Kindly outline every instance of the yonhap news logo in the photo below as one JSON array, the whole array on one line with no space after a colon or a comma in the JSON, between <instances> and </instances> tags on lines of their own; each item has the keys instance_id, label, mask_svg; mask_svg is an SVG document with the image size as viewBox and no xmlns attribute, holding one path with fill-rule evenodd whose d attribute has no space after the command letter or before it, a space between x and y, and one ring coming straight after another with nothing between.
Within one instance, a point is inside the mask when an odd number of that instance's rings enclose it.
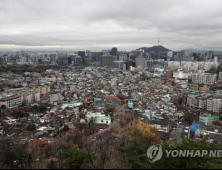
<instances>
[{"instance_id":1,"label":"yonhap news logo","mask_svg":"<svg viewBox=\"0 0 222 170\"><path fill-rule=\"evenodd\" d=\"M150 162L153 163L161 159L163 155L162 146L160 145L154 145L150 147L149 147L147 151L147 155Z\"/></svg>"},{"instance_id":2,"label":"yonhap news logo","mask_svg":"<svg viewBox=\"0 0 222 170\"><path fill-rule=\"evenodd\" d=\"M181 157L185 158L192 157L197 157L201 158L205 156L212 157L217 157L222 158L222 150L165 150L166 156L167 157ZM153 145L148 148L147 152L147 156L151 164L161 159L163 155L163 151L162 146L158 144L159 145Z\"/></svg>"}]
</instances>

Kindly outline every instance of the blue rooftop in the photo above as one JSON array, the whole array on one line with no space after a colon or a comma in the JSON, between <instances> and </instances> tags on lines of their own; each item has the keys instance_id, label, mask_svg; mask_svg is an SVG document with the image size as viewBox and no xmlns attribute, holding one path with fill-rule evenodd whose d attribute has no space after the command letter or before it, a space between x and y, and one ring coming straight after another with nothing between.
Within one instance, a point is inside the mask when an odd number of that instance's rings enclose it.
<instances>
[{"instance_id":1,"label":"blue rooftop","mask_svg":"<svg viewBox=\"0 0 222 170\"><path fill-rule=\"evenodd\" d=\"M151 113L151 110L146 109L145 111L144 109L145 113Z\"/></svg>"},{"instance_id":2,"label":"blue rooftop","mask_svg":"<svg viewBox=\"0 0 222 170\"><path fill-rule=\"evenodd\" d=\"M195 133L196 129L196 126L199 125L204 125L204 123L199 123L201 122L197 123L193 123L190 127L191 132Z\"/></svg>"}]
</instances>

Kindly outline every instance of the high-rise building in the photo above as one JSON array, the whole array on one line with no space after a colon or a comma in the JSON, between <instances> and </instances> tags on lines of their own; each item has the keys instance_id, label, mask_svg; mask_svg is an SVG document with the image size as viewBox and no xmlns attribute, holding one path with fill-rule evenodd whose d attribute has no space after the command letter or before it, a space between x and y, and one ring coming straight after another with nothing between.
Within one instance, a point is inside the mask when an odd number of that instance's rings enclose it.
<instances>
[{"instance_id":1,"label":"high-rise building","mask_svg":"<svg viewBox=\"0 0 222 170\"><path fill-rule=\"evenodd\" d=\"M222 81L222 72L219 72L218 79L220 81Z\"/></svg>"},{"instance_id":2,"label":"high-rise building","mask_svg":"<svg viewBox=\"0 0 222 170\"><path fill-rule=\"evenodd\" d=\"M109 50L102 50L102 55L111 55Z\"/></svg>"},{"instance_id":3,"label":"high-rise building","mask_svg":"<svg viewBox=\"0 0 222 170\"><path fill-rule=\"evenodd\" d=\"M86 56L89 57L90 57L90 50L86 50Z\"/></svg>"},{"instance_id":4,"label":"high-rise building","mask_svg":"<svg viewBox=\"0 0 222 170\"><path fill-rule=\"evenodd\" d=\"M210 60L211 61L213 57L213 51L208 51L207 55L206 56L207 61Z\"/></svg>"},{"instance_id":5,"label":"high-rise building","mask_svg":"<svg viewBox=\"0 0 222 170\"><path fill-rule=\"evenodd\" d=\"M168 57L172 58L173 56L173 51L168 51L167 53L167 57Z\"/></svg>"},{"instance_id":6,"label":"high-rise building","mask_svg":"<svg viewBox=\"0 0 222 170\"><path fill-rule=\"evenodd\" d=\"M131 60L128 59L124 62L126 66L126 70L129 70L130 68L130 66L135 66L135 62L134 62Z\"/></svg>"},{"instance_id":7,"label":"high-rise building","mask_svg":"<svg viewBox=\"0 0 222 170\"><path fill-rule=\"evenodd\" d=\"M42 59L40 57L38 60L38 64L42 64Z\"/></svg>"},{"instance_id":8,"label":"high-rise building","mask_svg":"<svg viewBox=\"0 0 222 170\"><path fill-rule=\"evenodd\" d=\"M85 51L78 51L78 56L85 57Z\"/></svg>"},{"instance_id":9,"label":"high-rise building","mask_svg":"<svg viewBox=\"0 0 222 170\"><path fill-rule=\"evenodd\" d=\"M70 61L71 63L75 63L75 58L78 56L76 55L70 55Z\"/></svg>"},{"instance_id":10,"label":"high-rise building","mask_svg":"<svg viewBox=\"0 0 222 170\"><path fill-rule=\"evenodd\" d=\"M215 55L213 61L214 59L214 63L218 63L218 57L216 56Z\"/></svg>"},{"instance_id":11,"label":"high-rise building","mask_svg":"<svg viewBox=\"0 0 222 170\"><path fill-rule=\"evenodd\" d=\"M122 61L113 61L112 63L112 67L115 68L117 68L123 70L124 64L124 62Z\"/></svg>"},{"instance_id":12,"label":"high-rise building","mask_svg":"<svg viewBox=\"0 0 222 170\"><path fill-rule=\"evenodd\" d=\"M50 64L51 63L56 61L56 54L50 54L49 57Z\"/></svg>"},{"instance_id":13,"label":"high-rise building","mask_svg":"<svg viewBox=\"0 0 222 170\"><path fill-rule=\"evenodd\" d=\"M101 52L91 52L93 61L100 61Z\"/></svg>"},{"instance_id":14,"label":"high-rise building","mask_svg":"<svg viewBox=\"0 0 222 170\"><path fill-rule=\"evenodd\" d=\"M147 60L145 58L141 57L137 57L136 60L136 68L140 68L143 69L147 67Z\"/></svg>"},{"instance_id":15,"label":"high-rise building","mask_svg":"<svg viewBox=\"0 0 222 170\"><path fill-rule=\"evenodd\" d=\"M24 56L25 53L24 50L21 50L21 56Z\"/></svg>"},{"instance_id":16,"label":"high-rise building","mask_svg":"<svg viewBox=\"0 0 222 170\"><path fill-rule=\"evenodd\" d=\"M181 50L183 51L179 51L177 54L177 61L185 61L185 55L186 57L185 52L186 51Z\"/></svg>"},{"instance_id":17,"label":"high-rise building","mask_svg":"<svg viewBox=\"0 0 222 170\"><path fill-rule=\"evenodd\" d=\"M117 58L116 56L108 55L104 55L100 57L100 66L104 67L105 66L112 67L112 62L118 59Z\"/></svg>"},{"instance_id":18,"label":"high-rise building","mask_svg":"<svg viewBox=\"0 0 222 170\"><path fill-rule=\"evenodd\" d=\"M88 58L84 58L84 65L86 66L90 66L91 60L91 58L90 58L86 57Z\"/></svg>"},{"instance_id":19,"label":"high-rise building","mask_svg":"<svg viewBox=\"0 0 222 170\"><path fill-rule=\"evenodd\" d=\"M135 50L131 52L133 53L132 54L136 57L141 57L143 52L142 50Z\"/></svg>"},{"instance_id":20,"label":"high-rise building","mask_svg":"<svg viewBox=\"0 0 222 170\"><path fill-rule=\"evenodd\" d=\"M119 54L119 61L125 61L127 58L127 54L121 53L123 54Z\"/></svg>"},{"instance_id":21,"label":"high-rise building","mask_svg":"<svg viewBox=\"0 0 222 170\"><path fill-rule=\"evenodd\" d=\"M83 64L83 58L79 56L76 56L75 59L75 65L78 66L82 66Z\"/></svg>"},{"instance_id":22,"label":"high-rise building","mask_svg":"<svg viewBox=\"0 0 222 170\"><path fill-rule=\"evenodd\" d=\"M119 50L115 47L114 46L111 50L110 54L116 56L118 51Z\"/></svg>"},{"instance_id":23,"label":"high-rise building","mask_svg":"<svg viewBox=\"0 0 222 170\"><path fill-rule=\"evenodd\" d=\"M154 65L154 60L150 59L151 60L147 60L147 67L151 67L151 69Z\"/></svg>"},{"instance_id":24,"label":"high-rise building","mask_svg":"<svg viewBox=\"0 0 222 170\"><path fill-rule=\"evenodd\" d=\"M58 57L58 65L67 66L70 64L70 57L66 56L62 56L64 57Z\"/></svg>"}]
</instances>

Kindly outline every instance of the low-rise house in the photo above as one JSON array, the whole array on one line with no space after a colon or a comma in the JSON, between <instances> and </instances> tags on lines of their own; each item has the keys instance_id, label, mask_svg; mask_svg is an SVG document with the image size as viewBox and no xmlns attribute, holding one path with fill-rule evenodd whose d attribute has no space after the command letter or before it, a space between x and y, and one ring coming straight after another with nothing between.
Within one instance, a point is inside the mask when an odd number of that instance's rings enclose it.
<instances>
[{"instance_id":1,"label":"low-rise house","mask_svg":"<svg viewBox=\"0 0 222 170\"><path fill-rule=\"evenodd\" d=\"M98 115L100 116L95 116L93 119L94 123L99 124L109 124L107 125L111 124L111 117L110 116L102 115Z\"/></svg>"},{"instance_id":2,"label":"low-rise house","mask_svg":"<svg viewBox=\"0 0 222 170\"><path fill-rule=\"evenodd\" d=\"M86 119L89 123L91 119L92 120L93 120L94 123L99 124L109 124L107 125L111 124L111 118L110 116L106 116L103 112L93 112L95 113L91 112L88 112L86 115Z\"/></svg>"},{"instance_id":3,"label":"low-rise house","mask_svg":"<svg viewBox=\"0 0 222 170\"><path fill-rule=\"evenodd\" d=\"M80 102L77 102L71 101L72 102L67 102L62 104L61 108L64 109L68 107L72 108L80 106L84 103Z\"/></svg>"},{"instance_id":4,"label":"low-rise house","mask_svg":"<svg viewBox=\"0 0 222 170\"><path fill-rule=\"evenodd\" d=\"M211 142L217 143L221 144L222 142L222 133L209 133L209 136L208 141Z\"/></svg>"},{"instance_id":5,"label":"low-rise house","mask_svg":"<svg viewBox=\"0 0 222 170\"><path fill-rule=\"evenodd\" d=\"M170 123L168 122L157 120L151 120L150 123L150 125L155 127L159 130L158 131L166 132L164 133L169 133L170 131Z\"/></svg>"},{"instance_id":6,"label":"low-rise house","mask_svg":"<svg viewBox=\"0 0 222 170\"><path fill-rule=\"evenodd\" d=\"M11 137L15 135L15 131L12 129L8 129L10 130L6 130L4 134L6 135L4 136Z\"/></svg>"},{"instance_id":7,"label":"low-rise house","mask_svg":"<svg viewBox=\"0 0 222 170\"><path fill-rule=\"evenodd\" d=\"M219 116L217 115L208 114L204 114L199 116L199 121L204 123L206 125L212 125L212 122L215 121L219 120Z\"/></svg>"},{"instance_id":8,"label":"low-rise house","mask_svg":"<svg viewBox=\"0 0 222 170\"><path fill-rule=\"evenodd\" d=\"M195 137L198 138L205 139L209 141L210 142L221 143L222 141L222 130L214 127L215 126L208 126L201 124L196 126Z\"/></svg>"},{"instance_id":9,"label":"low-rise house","mask_svg":"<svg viewBox=\"0 0 222 170\"><path fill-rule=\"evenodd\" d=\"M172 132L172 140L176 141L181 140L185 137L189 138L190 136L190 124L189 124L185 122L179 122L179 124L174 132Z\"/></svg>"}]
</instances>

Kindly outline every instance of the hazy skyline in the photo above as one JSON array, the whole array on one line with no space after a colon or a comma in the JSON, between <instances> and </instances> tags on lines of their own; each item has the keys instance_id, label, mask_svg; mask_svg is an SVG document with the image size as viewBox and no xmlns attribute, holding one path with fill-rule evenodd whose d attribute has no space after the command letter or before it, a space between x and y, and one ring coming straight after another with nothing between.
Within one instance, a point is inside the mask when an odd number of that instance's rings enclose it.
<instances>
[{"instance_id":1,"label":"hazy skyline","mask_svg":"<svg viewBox=\"0 0 222 170\"><path fill-rule=\"evenodd\" d=\"M188 0L184 1L176 0L169 0L165 1L161 0L92 0L94 1L86 0L0 0L0 49L21 49L28 50L39 49L60 50L62 46L64 50L94 50L96 51L116 47L120 50L132 50L141 47L149 47L158 44L158 39L160 39L160 44L172 50L179 50L189 48L212 50L221 50L222 38L222 1L218 0L198 0L194 1Z\"/></svg>"}]
</instances>

